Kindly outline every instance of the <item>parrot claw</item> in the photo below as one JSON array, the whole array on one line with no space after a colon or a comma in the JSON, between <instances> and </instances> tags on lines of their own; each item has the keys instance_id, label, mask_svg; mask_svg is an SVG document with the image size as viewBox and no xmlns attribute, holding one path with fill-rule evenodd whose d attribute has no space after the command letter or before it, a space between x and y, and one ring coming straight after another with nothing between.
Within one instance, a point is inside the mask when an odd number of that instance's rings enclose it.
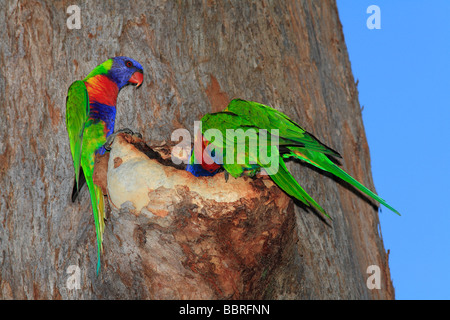
<instances>
[{"instance_id":1,"label":"parrot claw","mask_svg":"<svg viewBox=\"0 0 450 320\"><path fill-rule=\"evenodd\" d=\"M229 177L229 173L226 171L224 172L225 182L228 182Z\"/></svg>"},{"instance_id":2,"label":"parrot claw","mask_svg":"<svg viewBox=\"0 0 450 320\"><path fill-rule=\"evenodd\" d=\"M141 139L142 139L142 134L141 134L137 132L136 133L132 131L132 130L128 128L124 128L124 129L117 130L117 131L107 137L107 139L104 145L104 147L106 151L110 151L111 150L111 146L114 141L115 137L120 133L124 133L135 136Z\"/></svg>"},{"instance_id":3,"label":"parrot claw","mask_svg":"<svg viewBox=\"0 0 450 320\"><path fill-rule=\"evenodd\" d=\"M118 131L114 132L114 135L116 135L120 133L125 133L130 135L134 135L134 133L131 129L127 128L122 128L124 129L116 130Z\"/></svg>"}]
</instances>

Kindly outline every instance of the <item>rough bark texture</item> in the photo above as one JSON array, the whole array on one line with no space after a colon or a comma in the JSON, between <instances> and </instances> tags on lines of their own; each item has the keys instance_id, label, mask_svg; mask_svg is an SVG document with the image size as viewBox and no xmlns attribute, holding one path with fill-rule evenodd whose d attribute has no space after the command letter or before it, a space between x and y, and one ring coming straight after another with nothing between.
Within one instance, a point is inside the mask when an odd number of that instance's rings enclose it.
<instances>
[{"instance_id":1,"label":"rough bark texture","mask_svg":"<svg viewBox=\"0 0 450 320\"><path fill-rule=\"evenodd\" d=\"M291 299L394 299L388 263L379 228L377 209L370 201L349 186L299 163L291 162L288 166L302 185L334 218L328 225L312 211L295 204L265 179L238 179L229 183L250 193L241 199L243 210L219 210L212 197L193 192L190 187L201 183L191 179L182 171L165 166L185 178L188 188L160 189L153 197L168 200L170 207L155 203L169 222L160 226L161 217L134 213L131 209L113 210L106 225L104 264L99 276L95 276L96 244L88 191L84 188L78 201L71 203L70 197L73 180L73 170L65 124L65 99L68 87L74 80L83 78L97 65L113 55L128 55L140 62L145 68L144 84L140 90L124 89L119 95L116 128L129 127L143 134L144 140L153 145L168 141L174 128L193 129L193 122L208 112L222 110L230 99L238 97L271 105L284 112L342 155L342 168L373 190L369 153L354 81L335 1L134 1L89 1L80 4L82 23L80 30L66 28L66 10L72 1L7 1L0 11L0 115L0 297L39 299L64 298L256 298ZM375 264L381 268L381 289L368 290L366 268ZM79 267L81 289L68 290L67 284L71 264ZM226 185L221 175L205 181L213 194ZM233 242L248 242L248 247L236 247ZM167 256L155 255L154 251L167 252Z\"/></svg>"},{"instance_id":2,"label":"rough bark texture","mask_svg":"<svg viewBox=\"0 0 450 320\"><path fill-rule=\"evenodd\" d=\"M141 140L120 133L116 138L108 155L102 156L96 167L96 180L105 190L112 209L105 238L105 266L101 277L111 285L103 288L113 297L134 296L139 298L164 299L217 299L262 298L270 296L272 288L271 278L281 260L281 254L292 238L295 222L291 200L268 177L232 179L226 182L223 173L211 178L196 178L182 168L170 165L170 148L155 148L161 153L156 153Z\"/></svg>"}]
</instances>

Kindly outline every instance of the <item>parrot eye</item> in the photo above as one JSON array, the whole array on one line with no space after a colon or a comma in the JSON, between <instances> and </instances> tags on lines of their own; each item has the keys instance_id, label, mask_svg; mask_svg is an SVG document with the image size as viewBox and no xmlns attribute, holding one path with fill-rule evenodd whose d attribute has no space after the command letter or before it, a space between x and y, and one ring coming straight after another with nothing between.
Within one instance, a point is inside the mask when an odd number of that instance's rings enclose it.
<instances>
[{"instance_id":1,"label":"parrot eye","mask_svg":"<svg viewBox=\"0 0 450 320\"><path fill-rule=\"evenodd\" d=\"M125 63L126 67L131 68L133 65L131 61L126 61Z\"/></svg>"}]
</instances>

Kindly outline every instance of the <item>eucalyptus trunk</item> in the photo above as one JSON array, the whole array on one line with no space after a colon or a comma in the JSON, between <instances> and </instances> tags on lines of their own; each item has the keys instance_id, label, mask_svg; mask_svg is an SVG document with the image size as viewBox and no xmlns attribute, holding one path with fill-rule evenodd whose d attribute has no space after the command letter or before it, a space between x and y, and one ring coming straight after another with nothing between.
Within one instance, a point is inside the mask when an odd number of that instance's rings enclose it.
<instances>
[{"instance_id":1,"label":"eucalyptus trunk","mask_svg":"<svg viewBox=\"0 0 450 320\"><path fill-rule=\"evenodd\" d=\"M4 299L141 299L203 298L330 299L394 299L394 292L380 230L377 206L350 186L299 162L290 161L288 167L303 187L332 217L332 221L325 221L314 211L295 203L267 179L233 179L225 182L222 175L197 180L167 163L155 162L161 172L170 172L171 178L181 182L176 187L156 190L149 198L154 200L145 214L129 208L113 208L106 223L103 261L100 275L96 275L97 246L88 189L84 187L76 203L70 202L74 175L65 122L65 101L68 88L73 81L83 78L96 66L112 56L127 55L140 62L144 68L144 82L140 89L126 88L118 95L116 129L127 127L142 134L141 147L167 145L175 128L187 128L192 134L194 123L206 113L222 110L233 97L256 101L277 108L342 155L341 165L348 173L374 191L369 152L356 88L335 1L103 1L87 1L79 4L80 28L70 29L74 12L66 12L72 1L25 1L5 1L0 12L0 221L0 297ZM370 287L371 265L379 268L380 289ZM104 164L109 176L114 168L113 158ZM218 201L221 191L228 192L229 201Z\"/></svg>"}]
</instances>

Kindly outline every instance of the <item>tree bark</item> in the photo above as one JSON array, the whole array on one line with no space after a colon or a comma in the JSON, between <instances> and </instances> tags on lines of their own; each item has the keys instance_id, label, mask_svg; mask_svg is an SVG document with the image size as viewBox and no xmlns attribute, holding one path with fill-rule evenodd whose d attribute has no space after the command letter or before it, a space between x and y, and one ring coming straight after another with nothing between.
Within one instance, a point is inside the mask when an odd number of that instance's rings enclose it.
<instances>
[{"instance_id":1,"label":"tree bark","mask_svg":"<svg viewBox=\"0 0 450 320\"><path fill-rule=\"evenodd\" d=\"M0 14L0 102L0 256L0 297L4 299L108 299L233 298L300 299L394 299L394 291L389 272L388 259L382 241L376 205L347 184L292 160L287 166L303 187L334 219L325 223L315 212L295 203L267 179L230 179L226 184L222 174L212 178L193 179L188 173L152 159L141 150L145 159L179 182L174 188L160 187L149 196L154 206L137 212L135 207L120 206L112 209L106 224L102 270L97 277L95 270L97 254L94 224L87 187L83 189L78 200L73 204L70 198L74 175L65 123L65 100L68 87L75 80L84 78L95 66L112 56L127 55L144 65L145 79L141 89L124 88L117 102L116 129L127 127L141 133L150 146L167 145L173 129L186 128L193 134L193 123L206 113L222 110L233 97L269 104L285 113L343 156L342 168L373 191L369 153L358 98L335 1L182 1L88 2L80 4L81 30L66 27L68 1L7 1ZM379 266L381 275L381 289L369 289L367 268L372 265ZM111 159L104 159L108 174L124 165ZM79 274L80 289L72 288L69 281ZM232 188L241 192L241 196L232 199ZM226 189L229 199L220 201Z\"/></svg>"}]
</instances>

